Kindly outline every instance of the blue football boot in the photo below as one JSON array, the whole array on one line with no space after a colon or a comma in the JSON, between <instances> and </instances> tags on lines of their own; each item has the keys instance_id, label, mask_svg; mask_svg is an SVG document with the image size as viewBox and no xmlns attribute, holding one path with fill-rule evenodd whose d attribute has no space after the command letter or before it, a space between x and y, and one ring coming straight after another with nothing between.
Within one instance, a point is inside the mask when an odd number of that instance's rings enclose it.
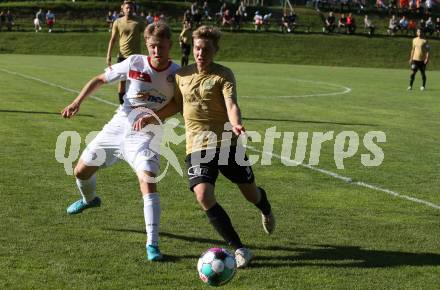
<instances>
[{"instance_id":1,"label":"blue football boot","mask_svg":"<svg viewBox=\"0 0 440 290\"><path fill-rule=\"evenodd\" d=\"M150 261L159 261L163 259L163 256L160 251L158 247L158 246L151 245L147 245L146 248L147 255L147 259Z\"/></svg>"},{"instance_id":2,"label":"blue football boot","mask_svg":"<svg viewBox=\"0 0 440 290\"><path fill-rule=\"evenodd\" d=\"M86 209L95 207L99 207L101 204L101 200L99 197L95 197L93 200L88 203L86 203L81 199L71 204L67 209L67 213L71 215L78 214L85 210Z\"/></svg>"}]
</instances>

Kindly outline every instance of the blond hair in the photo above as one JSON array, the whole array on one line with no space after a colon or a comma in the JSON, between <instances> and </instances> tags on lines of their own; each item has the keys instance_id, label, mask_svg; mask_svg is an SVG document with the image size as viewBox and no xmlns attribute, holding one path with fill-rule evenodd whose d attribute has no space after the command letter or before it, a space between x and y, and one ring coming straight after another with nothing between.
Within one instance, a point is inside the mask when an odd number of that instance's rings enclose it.
<instances>
[{"instance_id":1,"label":"blond hair","mask_svg":"<svg viewBox=\"0 0 440 290\"><path fill-rule=\"evenodd\" d=\"M221 37L221 33L216 27L204 25L196 29L192 34L193 39L206 39L211 40L216 48L218 49L218 43Z\"/></svg>"},{"instance_id":2,"label":"blond hair","mask_svg":"<svg viewBox=\"0 0 440 290\"><path fill-rule=\"evenodd\" d=\"M171 39L171 30L169 26L164 22L163 21L159 21L159 22L149 24L145 29L144 33L144 37L146 41L149 37L155 37L161 39Z\"/></svg>"}]
</instances>

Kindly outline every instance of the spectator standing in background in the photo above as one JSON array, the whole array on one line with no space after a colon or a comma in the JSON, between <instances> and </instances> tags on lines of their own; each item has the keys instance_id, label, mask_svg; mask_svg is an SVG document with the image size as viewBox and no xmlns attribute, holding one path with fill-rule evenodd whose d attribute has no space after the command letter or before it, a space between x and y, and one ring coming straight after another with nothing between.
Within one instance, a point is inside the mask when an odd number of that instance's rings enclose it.
<instances>
[{"instance_id":1,"label":"spectator standing in background","mask_svg":"<svg viewBox=\"0 0 440 290\"><path fill-rule=\"evenodd\" d=\"M435 32L437 37L439 37L440 35L440 17L437 17L435 23Z\"/></svg>"},{"instance_id":2,"label":"spectator standing in background","mask_svg":"<svg viewBox=\"0 0 440 290\"><path fill-rule=\"evenodd\" d=\"M354 17L351 12L348 16L347 19L347 33L350 34L354 34L356 29L356 22Z\"/></svg>"},{"instance_id":3,"label":"spectator standing in background","mask_svg":"<svg viewBox=\"0 0 440 290\"><path fill-rule=\"evenodd\" d=\"M432 0L426 0L425 3L425 14L431 14L432 10L432 6L433 4Z\"/></svg>"},{"instance_id":4,"label":"spectator standing in background","mask_svg":"<svg viewBox=\"0 0 440 290\"><path fill-rule=\"evenodd\" d=\"M432 19L432 17L429 17L425 24L425 28L426 34L428 34L428 32L431 37L434 33L435 31L435 24Z\"/></svg>"},{"instance_id":5,"label":"spectator standing in background","mask_svg":"<svg viewBox=\"0 0 440 290\"><path fill-rule=\"evenodd\" d=\"M189 57L191 50L192 35L191 24L190 22L184 22L182 31L179 37L179 42L181 49L182 54L181 61L181 67L187 66L188 65Z\"/></svg>"},{"instance_id":6,"label":"spectator standing in background","mask_svg":"<svg viewBox=\"0 0 440 290\"><path fill-rule=\"evenodd\" d=\"M368 29L368 34L370 37L374 34L375 28L374 24L372 22L368 16L369 15L365 15L364 20L364 27L367 31Z\"/></svg>"},{"instance_id":7,"label":"spectator standing in background","mask_svg":"<svg viewBox=\"0 0 440 290\"><path fill-rule=\"evenodd\" d=\"M42 30L42 28L41 26L44 21L44 17L43 14L42 9L38 9L40 10L36 13L34 20L34 27L36 32L38 32Z\"/></svg>"},{"instance_id":8,"label":"spectator standing in background","mask_svg":"<svg viewBox=\"0 0 440 290\"><path fill-rule=\"evenodd\" d=\"M210 20L213 18L210 16L209 7L208 1L204 1L204 3L202 9L203 13L203 17L208 20Z\"/></svg>"},{"instance_id":9,"label":"spectator standing in background","mask_svg":"<svg viewBox=\"0 0 440 290\"><path fill-rule=\"evenodd\" d=\"M6 16L6 21L7 21L6 23L8 31L12 31L12 28L14 24L14 18L12 13L8 10Z\"/></svg>"},{"instance_id":10,"label":"spectator standing in background","mask_svg":"<svg viewBox=\"0 0 440 290\"><path fill-rule=\"evenodd\" d=\"M246 7L247 9L245 2L243 1L241 1L239 6L238 9L239 12L242 17L242 19L245 19L247 16Z\"/></svg>"},{"instance_id":11,"label":"spectator standing in background","mask_svg":"<svg viewBox=\"0 0 440 290\"><path fill-rule=\"evenodd\" d=\"M112 26L114 21L113 19L113 15L111 11L108 11L108 13L106 19L107 24L108 28L108 31L111 32L112 30Z\"/></svg>"},{"instance_id":12,"label":"spectator standing in background","mask_svg":"<svg viewBox=\"0 0 440 290\"><path fill-rule=\"evenodd\" d=\"M6 23L6 13L5 15L4 11L0 11L0 32L2 29L3 25L7 24Z\"/></svg>"},{"instance_id":13,"label":"spectator standing in background","mask_svg":"<svg viewBox=\"0 0 440 290\"><path fill-rule=\"evenodd\" d=\"M52 31L53 25L54 25L56 20L55 18L55 14L50 10L48 10L45 17L46 19L46 23L48 27L48 32L51 33Z\"/></svg>"}]
</instances>

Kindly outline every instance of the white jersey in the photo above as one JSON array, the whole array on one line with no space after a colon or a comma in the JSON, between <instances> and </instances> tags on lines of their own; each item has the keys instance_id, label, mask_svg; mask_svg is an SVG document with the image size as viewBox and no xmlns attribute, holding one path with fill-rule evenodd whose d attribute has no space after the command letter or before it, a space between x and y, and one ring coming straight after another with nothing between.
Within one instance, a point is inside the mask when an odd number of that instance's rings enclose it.
<instances>
[{"instance_id":1,"label":"white jersey","mask_svg":"<svg viewBox=\"0 0 440 290\"><path fill-rule=\"evenodd\" d=\"M166 69L158 70L151 65L150 58L143 55L130 55L127 59L120 63L112 65L112 67L105 70L105 77L107 82L123 81L127 81L126 86L126 91L124 98L123 109L130 110L134 107L140 106L149 108L154 111L158 111L171 101L174 94L174 78L176 71L181 67L170 60Z\"/></svg>"}]
</instances>

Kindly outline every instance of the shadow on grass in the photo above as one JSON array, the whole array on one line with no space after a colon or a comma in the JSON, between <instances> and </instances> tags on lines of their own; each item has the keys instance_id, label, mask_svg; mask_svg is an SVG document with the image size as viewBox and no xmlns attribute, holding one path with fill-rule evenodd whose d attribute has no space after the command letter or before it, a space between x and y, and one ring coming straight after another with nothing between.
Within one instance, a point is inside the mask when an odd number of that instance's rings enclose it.
<instances>
[{"instance_id":1,"label":"shadow on grass","mask_svg":"<svg viewBox=\"0 0 440 290\"><path fill-rule=\"evenodd\" d=\"M290 267L313 266L344 268L384 268L404 266L440 266L440 254L430 253L413 253L397 251L392 251L365 249L357 246L317 245L313 245L302 247L295 247L290 250L295 253L291 255L257 256L251 267L257 268L260 267Z\"/></svg>"},{"instance_id":2,"label":"shadow on grass","mask_svg":"<svg viewBox=\"0 0 440 290\"><path fill-rule=\"evenodd\" d=\"M0 109L0 113L16 113L33 114L44 114L55 115L59 115L61 118L61 113L59 112L53 112L35 111L15 110L12 110ZM94 115L83 114L79 114L76 116L90 117L94 117Z\"/></svg>"},{"instance_id":3,"label":"shadow on grass","mask_svg":"<svg viewBox=\"0 0 440 290\"><path fill-rule=\"evenodd\" d=\"M166 237L171 239L175 239L189 242L194 243L194 242L226 246L226 244L224 241L220 240L205 238L197 237L193 237L176 234L164 232L160 232L160 237ZM122 229L108 228L104 228L104 230L114 231L119 232L127 232L134 233L145 234L145 230L129 229Z\"/></svg>"},{"instance_id":4,"label":"shadow on grass","mask_svg":"<svg viewBox=\"0 0 440 290\"><path fill-rule=\"evenodd\" d=\"M317 121L303 120L285 119L265 118L248 118L244 117L242 119L244 120L259 121L282 122L304 123L321 124L345 125L356 126L370 126L375 127L378 125L374 124L354 123L333 122L327 121Z\"/></svg>"},{"instance_id":5,"label":"shadow on grass","mask_svg":"<svg viewBox=\"0 0 440 290\"><path fill-rule=\"evenodd\" d=\"M432 253L410 253L408 252L364 249L358 246L315 245L293 246L260 246L249 244L250 248L255 250L270 251L270 256L256 253L250 268L264 268L319 266L317 267L352 268L384 268L404 266L440 266L440 254ZM184 241L192 243L199 243L208 244L208 246L226 246L225 241L213 239L187 236L173 233L161 232L160 236ZM165 257L167 261L174 262L183 259L193 259L198 257L192 255L170 256ZM107 228L104 230L145 234L144 230Z\"/></svg>"}]
</instances>

